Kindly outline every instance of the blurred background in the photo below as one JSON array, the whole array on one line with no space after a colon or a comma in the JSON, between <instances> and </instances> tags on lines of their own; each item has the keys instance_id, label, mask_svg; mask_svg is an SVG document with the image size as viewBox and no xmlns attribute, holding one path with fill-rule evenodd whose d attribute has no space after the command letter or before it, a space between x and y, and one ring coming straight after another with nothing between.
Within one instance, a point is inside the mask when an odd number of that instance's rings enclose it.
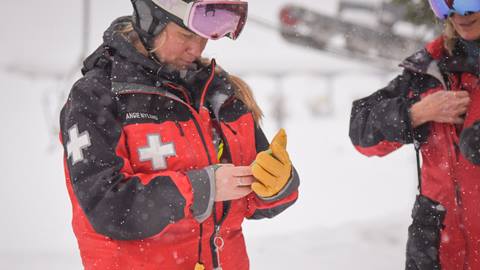
<instances>
[{"instance_id":1,"label":"blurred background","mask_svg":"<svg viewBox=\"0 0 480 270\"><path fill-rule=\"evenodd\" d=\"M399 72L398 63L424 45L425 41L434 37L441 27L435 24L426 1L336 0L328 1L306 0L250 0L249 21L240 39L236 41L223 40L209 43L204 56L213 57L230 73L239 75L250 84L265 114L262 126L270 139L280 127L285 127L288 134L290 155L301 176L300 198L292 208L273 220L247 221L244 229L253 270L274 269L370 269L404 269L404 251L411 210L416 192L415 154L412 146L407 146L384 158L367 158L357 153L351 144L348 135L350 107L353 100L367 95L386 85ZM71 210L63 173L63 154L58 137L58 115L72 84L80 75L81 60L101 44L102 33L116 17L132 14L130 1L52 0L4 0L0 22L2 33L0 48L0 118L4 124L0 134L0 166L2 173L0 193L0 269L82 269L77 246L70 224Z\"/></svg>"}]
</instances>

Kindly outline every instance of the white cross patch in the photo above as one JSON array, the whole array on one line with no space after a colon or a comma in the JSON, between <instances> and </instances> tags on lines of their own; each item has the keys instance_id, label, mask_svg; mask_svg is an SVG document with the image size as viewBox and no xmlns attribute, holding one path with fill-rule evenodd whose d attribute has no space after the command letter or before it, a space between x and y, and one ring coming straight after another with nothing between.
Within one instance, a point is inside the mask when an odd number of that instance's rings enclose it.
<instances>
[{"instance_id":1,"label":"white cross patch","mask_svg":"<svg viewBox=\"0 0 480 270\"><path fill-rule=\"evenodd\" d=\"M138 149L139 159L142 162L151 161L153 170L160 170L167 169L167 165L166 158L176 155L175 147L173 142L162 144L161 138L159 134L151 134L147 136L148 146Z\"/></svg>"},{"instance_id":2,"label":"white cross patch","mask_svg":"<svg viewBox=\"0 0 480 270\"><path fill-rule=\"evenodd\" d=\"M72 166L79 162L84 160L83 150L87 149L91 144L90 137L88 131L85 131L81 134L79 134L77 123L68 130L69 138L70 139L66 146L67 150L68 158L72 157Z\"/></svg>"}]
</instances>

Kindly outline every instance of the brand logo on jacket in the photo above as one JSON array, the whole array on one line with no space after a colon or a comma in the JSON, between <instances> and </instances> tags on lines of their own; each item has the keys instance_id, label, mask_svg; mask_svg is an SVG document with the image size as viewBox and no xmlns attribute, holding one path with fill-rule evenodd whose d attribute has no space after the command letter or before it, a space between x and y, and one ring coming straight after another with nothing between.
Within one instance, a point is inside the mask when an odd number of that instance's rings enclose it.
<instances>
[{"instance_id":1,"label":"brand logo on jacket","mask_svg":"<svg viewBox=\"0 0 480 270\"><path fill-rule=\"evenodd\" d=\"M148 134L147 137L147 146L142 148L138 148L139 161L144 162L151 161L153 170L163 170L168 168L166 159L169 157L176 156L175 146L173 142L163 144L162 142L160 134Z\"/></svg>"},{"instance_id":2,"label":"brand logo on jacket","mask_svg":"<svg viewBox=\"0 0 480 270\"><path fill-rule=\"evenodd\" d=\"M84 160L83 151L88 148L91 144L90 137L88 131L84 131L83 133L79 134L78 125L76 124L68 130L69 141L66 146L67 150L67 158L71 158L72 166L79 162Z\"/></svg>"},{"instance_id":3,"label":"brand logo on jacket","mask_svg":"<svg viewBox=\"0 0 480 270\"><path fill-rule=\"evenodd\" d=\"M126 114L126 120L135 119L142 119L159 120L159 118L158 116L146 113L136 112L130 112Z\"/></svg>"}]
</instances>

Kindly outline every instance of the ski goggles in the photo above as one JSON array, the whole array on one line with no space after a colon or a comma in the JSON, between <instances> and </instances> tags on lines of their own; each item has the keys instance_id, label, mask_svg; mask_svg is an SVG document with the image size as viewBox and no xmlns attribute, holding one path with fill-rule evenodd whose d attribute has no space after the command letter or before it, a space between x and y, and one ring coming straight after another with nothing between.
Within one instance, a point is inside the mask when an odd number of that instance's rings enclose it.
<instances>
[{"instance_id":1,"label":"ski goggles","mask_svg":"<svg viewBox=\"0 0 480 270\"><path fill-rule=\"evenodd\" d=\"M473 13L480 12L480 0L429 0L430 5L435 15L440 19L445 19L455 13L459 14L463 16L469 15Z\"/></svg>"},{"instance_id":2,"label":"ski goggles","mask_svg":"<svg viewBox=\"0 0 480 270\"><path fill-rule=\"evenodd\" d=\"M246 22L248 11L248 3L241 1L214 1L212 0L198 1L187 3L183 1L175 0L151 0L156 4L165 10L181 19L186 27L193 32L204 38L216 40L224 37L228 37L234 40L238 38L243 29Z\"/></svg>"}]
</instances>

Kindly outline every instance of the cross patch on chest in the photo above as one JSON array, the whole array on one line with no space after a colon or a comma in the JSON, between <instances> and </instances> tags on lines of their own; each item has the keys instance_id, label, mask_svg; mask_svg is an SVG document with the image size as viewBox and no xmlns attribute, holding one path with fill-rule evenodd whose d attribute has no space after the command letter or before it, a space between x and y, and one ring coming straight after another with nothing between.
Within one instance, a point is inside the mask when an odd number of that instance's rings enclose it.
<instances>
[{"instance_id":1,"label":"cross patch on chest","mask_svg":"<svg viewBox=\"0 0 480 270\"><path fill-rule=\"evenodd\" d=\"M139 161L144 162L151 161L153 170L162 170L167 169L167 165L166 158L176 155L175 147L173 142L163 144L162 142L160 134L148 134L147 137L147 146L138 149Z\"/></svg>"},{"instance_id":2,"label":"cross patch on chest","mask_svg":"<svg viewBox=\"0 0 480 270\"><path fill-rule=\"evenodd\" d=\"M71 161L72 165L74 165L79 162L84 160L83 151L91 146L90 137L88 131L84 131L83 133L79 134L78 125L76 124L68 130L69 140L66 146L67 152L67 159L71 157Z\"/></svg>"}]
</instances>

